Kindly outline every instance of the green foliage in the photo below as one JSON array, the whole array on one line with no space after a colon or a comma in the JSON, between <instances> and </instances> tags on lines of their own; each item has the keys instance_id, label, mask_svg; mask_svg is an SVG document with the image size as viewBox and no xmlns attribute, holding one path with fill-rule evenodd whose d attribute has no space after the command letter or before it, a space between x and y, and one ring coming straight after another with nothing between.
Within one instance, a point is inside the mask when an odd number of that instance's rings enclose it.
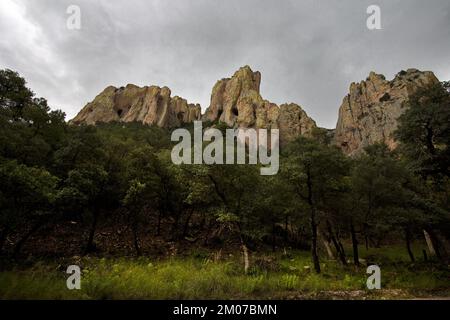
<instances>
[{"instance_id":1,"label":"green foliage","mask_svg":"<svg viewBox=\"0 0 450 320\"><path fill-rule=\"evenodd\" d=\"M279 271L257 272L246 276L241 270L239 258L232 258L218 262L200 258L174 258L160 261L148 258L130 259L109 259L87 258L83 259L81 290L69 290L65 287L66 275L63 271L56 271L56 266L52 263L37 263L30 269L0 273L0 299L43 299L189 299L244 299L329 298L343 298L347 297L377 299L431 296L435 290L443 290L442 295L448 294L448 271L424 264L408 265L401 265L389 262L383 251L371 250L370 255L375 255L377 264L383 262L382 284L383 290L367 291L365 284L367 277L364 269L343 269L333 261L328 261L323 266L323 274L317 275L304 268L310 265L308 256L300 252L292 252L292 259L284 260L279 257L273 257L282 261L282 267ZM400 248L389 248L398 256Z\"/></svg>"},{"instance_id":2,"label":"green foliage","mask_svg":"<svg viewBox=\"0 0 450 320\"><path fill-rule=\"evenodd\" d=\"M399 126L396 134L402 145L402 151L415 165L415 169L424 176L430 176L436 178L443 176L450 177L450 94L439 84L429 87L420 91L410 100L408 109L399 119Z\"/></svg>"},{"instance_id":3,"label":"green foliage","mask_svg":"<svg viewBox=\"0 0 450 320\"><path fill-rule=\"evenodd\" d=\"M0 107L2 111L16 118L17 117L21 116L21 112L23 108L31 103L34 93L26 87L26 82L18 73L8 69L4 70L0 70Z\"/></svg>"},{"instance_id":4,"label":"green foliage","mask_svg":"<svg viewBox=\"0 0 450 320\"><path fill-rule=\"evenodd\" d=\"M52 175L44 169L19 164L15 161L0 159L0 236L5 237L16 228L23 225L48 216L55 214L54 207L55 198L56 198L58 178ZM0 241L0 253L3 245Z\"/></svg>"},{"instance_id":5,"label":"green foliage","mask_svg":"<svg viewBox=\"0 0 450 320\"><path fill-rule=\"evenodd\" d=\"M327 274L330 269L340 275L335 288L355 288L361 285L359 279L325 263L323 242L328 242L346 269L347 259L343 244L352 239L356 249L358 240L365 239L368 247L380 245L383 241L422 237L422 229L430 228L446 235L450 229L449 144L450 131L449 95L441 88L434 87L418 93L410 102L410 107L401 118L398 133L402 149L393 153L384 145L370 145L361 156L351 159L330 144L331 133L323 129L314 130L312 140L302 137L282 147L279 175L261 177L258 165L173 165L170 152L172 146L169 130L137 123L112 123L93 126L76 126L66 124L62 111L51 111L45 99L37 98L26 86L25 80L9 69L0 72L0 224L0 253L5 246L6 239L14 239L16 245L32 233L34 222L43 216L55 218L51 222L66 226L81 225L77 231L82 239L89 233L88 247L94 248L98 225L107 225L113 232L131 232L136 253L144 252L148 239L179 244L195 243L208 246L216 242L225 246L248 247L251 256L266 245L271 245L273 251L291 246L302 247L313 243L313 267ZM195 281L173 275L181 269L165 267L148 287L141 283L147 276L137 280L123 270L121 274L135 282L132 296L141 297L139 290L145 290L144 296L164 297L184 289L187 297L222 296L227 288L239 296L275 288L279 290L298 290L308 288L330 288L322 276L306 273L311 264L304 256L299 264L284 265L285 274L268 277L265 270L255 265L250 267L251 279L239 273L240 268L227 265L195 265ZM99 273L111 278L112 288L103 289L95 276L85 297L115 296L119 281L108 270L98 269ZM173 287L149 295L165 276L174 278ZM206 274L217 287L209 287L200 277ZM215 126L223 132L228 128L223 122ZM237 273L235 280L226 280L225 275ZM129 265L139 271L143 266ZM221 279L214 280L217 271ZM185 125L191 131L193 125ZM190 292L187 285L194 287Z\"/></svg>"},{"instance_id":6,"label":"green foliage","mask_svg":"<svg viewBox=\"0 0 450 320\"><path fill-rule=\"evenodd\" d=\"M424 189L420 198L414 197L416 203L409 202L414 209L410 212L417 212L417 209L428 214L425 219L420 219L434 228L440 229L443 234L449 234L450 228L450 132L450 94L445 85L437 84L419 91L409 102L409 107L399 119L399 125L396 135L401 142L399 150L414 172L420 175L421 179L416 179L415 186Z\"/></svg>"},{"instance_id":7,"label":"green foliage","mask_svg":"<svg viewBox=\"0 0 450 320\"><path fill-rule=\"evenodd\" d=\"M48 166L55 150L63 145L65 138L65 129L64 114L60 111L50 111L46 100L42 98L35 98L34 93L25 86L25 80L16 73L9 70L0 70L0 156L14 159L31 166L37 165L42 166Z\"/></svg>"},{"instance_id":8,"label":"green foliage","mask_svg":"<svg viewBox=\"0 0 450 320\"><path fill-rule=\"evenodd\" d=\"M308 197L307 193L308 174L311 180L312 189L314 200L319 204L325 204L327 195L342 191L344 184L343 178L347 175L349 167L348 161L338 149L315 142L317 141L300 137L286 148L283 159L283 173L294 188L296 193L306 202Z\"/></svg>"}]
</instances>

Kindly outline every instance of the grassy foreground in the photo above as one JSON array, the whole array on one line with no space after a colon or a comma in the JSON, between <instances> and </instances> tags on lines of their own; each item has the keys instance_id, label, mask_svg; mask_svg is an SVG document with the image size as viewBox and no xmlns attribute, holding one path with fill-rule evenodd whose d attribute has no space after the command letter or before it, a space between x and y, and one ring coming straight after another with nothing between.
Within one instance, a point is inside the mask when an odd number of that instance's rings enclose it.
<instances>
[{"instance_id":1,"label":"grassy foreground","mask_svg":"<svg viewBox=\"0 0 450 320\"><path fill-rule=\"evenodd\" d=\"M268 254L264 256L252 256L253 266L247 276L243 273L240 258L235 256L227 256L215 262L209 253L200 251L189 256L158 260L145 257L137 258L98 258L90 257L69 259L57 262L38 261L31 263L29 267L16 267L0 273L0 299L245 299L311 299L315 298L334 299L387 299L442 296L450 296L450 271L448 266L441 266L428 262L409 263L401 248L392 247L363 251L363 264L374 263L379 265L381 269L382 290L366 290L367 273L365 264L358 269L352 266L344 267L333 261L322 261L322 274L316 275L310 268L310 258L308 252L293 252L286 254ZM78 264L82 269L81 290L67 290L66 285L67 275L65 271L68 264Z\"/></svg>"}]
</instances>

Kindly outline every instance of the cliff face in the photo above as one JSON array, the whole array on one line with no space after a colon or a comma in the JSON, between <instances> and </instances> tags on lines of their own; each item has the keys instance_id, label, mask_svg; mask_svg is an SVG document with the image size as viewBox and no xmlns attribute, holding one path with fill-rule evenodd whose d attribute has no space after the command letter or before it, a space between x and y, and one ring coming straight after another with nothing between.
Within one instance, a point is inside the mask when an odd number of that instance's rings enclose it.
<instances>
[{"instance_id":1,"label":"cliff face","mask_svg":"<svg viewBox=\"0 0 450 320\"><path fill-rule=\"evenodd\" d=\"M230 78L226 78L218 81L213 88L211 96L211 102L203 117L204 120L225 122L229 127L280 129L280 139L282 143L291 141L300 135L310 136L316 124L305 112L298 104L284 104L279 107L275 104L263 99L260 94L259 87L260 89L261 74L258 72L254 72L247 66L241 68Z\"/></svg>"},{"instance_id":2,"label":"cliff face","mask_svg":"<svg viewBox=\"0 0 450 320\"><path fill-rule=\"evenodd\" d=\"M254 72L247 66L239 69L231 78L227 78L217 81L212 90L211 97L211 102L203 118L206 120L223 122L232 127L236 125L244 127L254 126L256 123L256 110L261 108L270 109L275 106L266 105L259 93L261 74L258 72Z\"/></svg>"},{"instance_id":3,"label":"cliff face","mask_svg":"<svg viewBox=\"0 0 450 320\"><path fill-rule=\"evenodd\" d=\"M176 96L171 98L170 88L153 86L141 88L130 84L122 88L108 87L91 102L87 104L70 123L77 124L91 124L116 121L131 122L140 122L167 128L174 128L199 119L226 123L229 127L280 129L280 143L290 142L301 135L311 137L317 125L299 105L292 103L279 106L263 99L260 93L261 73L252 71L250 67L246 66L236 71L232 77L219 80L212 89L210 105L202 117L200 105L189 104L186 100ZM397 119L404 111L410 97L420 88L440 82L432 72L423 72L413 69L398 73L393 80L387 81L383 75L372 72L365 81L350 84L349 95L344 97L339 113L336 129L329 135L334 135L333 142L347 154L352 155L360 153L364 147L377 142L384 142L391 148L395 148L397 144L392 135L397 127Z\"/></svg>"},{"instance_id":4,"label":"cliff face","mask_svg":"<svg viewBox=\"0 0 450 320\"><path fill-rule=\"evenodd\" d=\"M145 124L150 124L168 128L175 127L200 119L201 115L201 110L200 105L188 104L186 100L176 96L172 98L170 89L166 87L161 88L156 86L144 87L140 87L130 84L125 87L117 88L112 86L108 87L91 102L86 105L71 122L74 124L94 124L100 122L110 122L114 121L131 122L141 122Z\"/></svg>"},{"instance_id":5,"label":"cliff face","mask_svg":"<svg viewBox=\"0 0 450 320\"><path fill-rule=\"evenodd\" d=\"M366 80L359 83L352 83L350 86L349 94L344 98L339 110L339 115L334 138L337 145L347 154L351 155L360 153L364 147L377 142L384 142L392 149L396 147L397 143L394 139L393 134L397 127L397 119L405 110L406 105L410 97L420 88L439 82L432 72L422 72L416 69L408 69L397 74L393 80L387 81L384 76L371 72L369 76Z\"/></svg>"}]
</instances>

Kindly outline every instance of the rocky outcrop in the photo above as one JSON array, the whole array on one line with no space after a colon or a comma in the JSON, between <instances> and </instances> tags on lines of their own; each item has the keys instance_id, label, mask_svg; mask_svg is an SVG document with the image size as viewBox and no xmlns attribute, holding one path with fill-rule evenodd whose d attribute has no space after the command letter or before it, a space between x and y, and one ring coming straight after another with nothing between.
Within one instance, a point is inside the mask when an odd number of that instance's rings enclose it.
<instances>
[{"instance_id":1,"label":"rocky outcrop","mask_svg":"<svg viewBox=\"0 0 450 320\"><path fill-rule=\"evenodd\" d=\"M231 127L235 126L250 127L256 125L256 110L266 107L265 109L271 109L271 105L265 103L259 93L261 74L258 72L253 72L248 65L239 69L232 77L219 80L213 88L211 95L211 102L203 118L210 121L219 121L225 123Z\"/></svg>"},{"instance_id":2,"label":"rocky outcrop","mask_svg":"<svg viewBox=\"0 0 450 320\"><path fill-rule=\"evenodd\" d=\"M139 122L167 128L175 128L199 119L215 123L222 122L230 127L279 129L281 143L289 142L301 135L311 137L317 125L299 105L292 103L279 106L262 98L260 91L261 73L252 71L249 66L244 66L234 73L232 77L219 80L212 89L210 104L202 118L200 105L189 104L186 100L176 96L171 98L170 88L153 86L140 87L130 84L125 87L117 88L112 86L108 87L91 102L87 104L70 123L77 124L91 124L116 121L131 122ZM336 129L327 131L327 136L348 155L359 154L366 146L378 142L384 142L391 148L395 148L397 143L392 135L397 127L397 119L404 111L410 98L418 89L439 82L432 72L422 72L416 69L408 69L397 74L393 80L389 81L382 75L371 72L365 81L351 84L348 95L344 98L339 110L339 115Z\"/></svg>"},{"instance_id":3,"label":"rocky outcrop","mask_svg":"<svg viewBox=\"0 0 450 320\"><path fill-rule=\"evenodd\" d=\"M246 66L241 68L230 78L226 78L218 81L213 88L210 105L202 119L214 122L222 122L231 127L280 129L280 138L281 142L287 142L291 141L300 135L310 136L316 124L298 104L284 104L279 107L275 104L263 99L260 94L260 88L261 74L258 72L253 72L250 67Z\"/></svg>"},{"instance_id":4,"label":"rocky outcrop","mask_svg":"<svg viewBox=\"0 0 450 320\"><path fill-rule=\"evenodd\" d=\"M278 120L278 126L280 130L280 140L284 142L284 141L289 142L302 135L302 136L311 137L315 128L317 128L315 121L310 118L306 113L299 105L293 103L281 105Z\"/></svg>"},{"instance_id":5,"label":"rocky outcrop","mask_svg":"<svg viewBox=\"0 0 450 320\"><path fill-rule=\"evenodd\" d=\"M339 110L339 114L334 139L336 144L347 154L352 155L360 153L364 147L377 142L384 142L392 149L396 147L397 143L394 138L393 134L397 127L397 119L404 112L410 97L420 88L439 82L432 72L422 72L416 69L408 69L397 74L393 80L387 81L383 75L372 72L366 80L359 83L352 83L350 86L349 94L344 98Z\"/></svg>"},{"instance_id":6,"label":"rocky outcrop","mask_svg":"<svg viewBox=\"0 0 450 320\"><path fill-rule=\"evenodd\" d=\"M140 87L130 84L125 87L117 88L112 86L108 87L83 108L73 120L69 121L73 124L95 124L101 122L139 122L167 128L177 127L190 122L201 119L213 122L222 122L231 127L252 128L280 129L280 139L282 143L291 141L300 135L311 136L316 124L299 105L292 103L279 106L261 98L260 89L261 73L253 72L249 66L241 67L231 78L226 78L218 81L212 90L210 106L202 117L200 105L188 104L186 100L176 96L172 98L170 88L153 86Z\"/></svg>"},{"instance_id":7,"label":"rocky outcrop","mask_svg":"<svg viewBox=\"0 0 450 320\"><path fill-rule=\"evenodd\" d=\"M140 122L166 128L177 127L201 118L201 110L200 105L188 104L186 100L176 96L172 98L170 89L166 87L149 86L141 87L129 84L125 87L117 88L112 86L108 87L102 92L91 102L86 105L71 122L74 124L95 124L101 122L111 122L115 121L124 122Z\"/></svg>"}]
</instances>

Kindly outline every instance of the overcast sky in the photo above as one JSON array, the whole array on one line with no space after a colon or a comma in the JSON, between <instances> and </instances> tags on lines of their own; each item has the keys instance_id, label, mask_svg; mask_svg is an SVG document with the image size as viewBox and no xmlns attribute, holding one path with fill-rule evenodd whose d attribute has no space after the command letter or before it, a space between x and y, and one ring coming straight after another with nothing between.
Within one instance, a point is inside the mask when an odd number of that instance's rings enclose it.
<instances>
[{"instance_id":1,"label":"overcast sky","mask_svg":"<svg viewBox=\"0 0 450 320\"><path fill-rule=\"evenodd\" d=\"M402 69L415 68L434 71L440 80L450 80L450 0L390 0L386 1L312 0L265 0L115 0L0 0L0 68L8 68L18 71L28 82L37 95L47 98L51 106L66 111L68 120L108 85L122 86L127 84L168 86L174 95L182 96L190 102L201 104L204 111L209 104L211 89L218 79L231 76L240 66L249 65L262 73L261 93L264 98L278 104L292 102L300 104L319 125L330 128L335 126L339 106L351 82L365 79L371 70L384 74L389 80ZM367 7L372 4L380 5L382 30L368 30L366 26ZM71 3L81 7L81 30L67 30L67 8Z\"/></svg>"}]
</instances>

